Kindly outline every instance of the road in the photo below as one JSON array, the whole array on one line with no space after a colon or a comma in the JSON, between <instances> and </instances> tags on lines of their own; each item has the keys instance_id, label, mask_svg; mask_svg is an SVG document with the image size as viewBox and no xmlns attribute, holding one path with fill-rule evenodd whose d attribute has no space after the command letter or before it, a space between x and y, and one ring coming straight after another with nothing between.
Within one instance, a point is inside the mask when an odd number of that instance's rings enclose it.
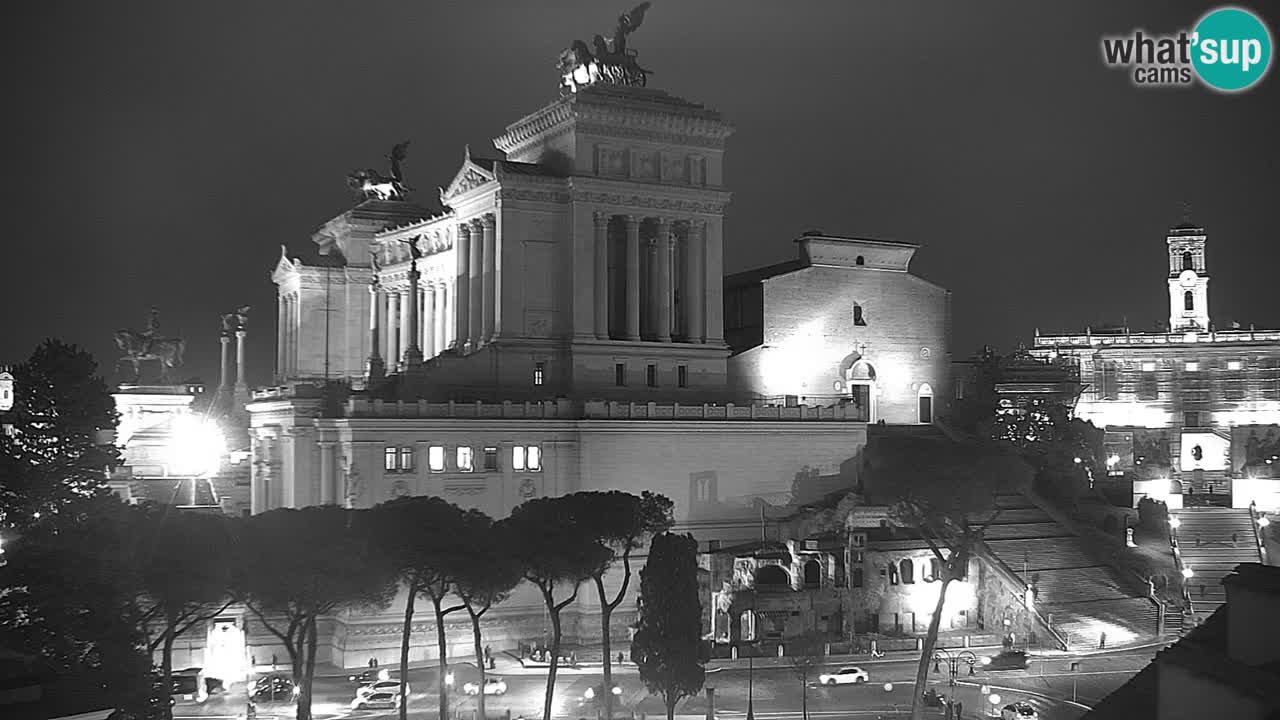
<instances>
[{"instance_id":1,"label":"road","mask_svg":"<svg viewBox=\"0 0 1280 720\"><path fill-rule=\"evenodd\" d=\"M1157 648L1121 651L1083 657L1033 658L1027 670L990 672L979 670L971 677L963 665L954 696L964 704L966 718L991 708L980 689L985 685L1000 698L1000 705L1023 699L1037 708L1043 720L1079 720L1087 707L1113 691L1149 662ZM907 657L855 663L869 671L871 681L865 685L819 687L814 676L806 692L811 717L869 717L909 708L917 661ZM751 672L754 713L760 720L784 720L800 717L803 685L790 666L760 665ZM508 683L508 693L487 699L490 717L510 711L512 716L541 717L546 674L515 670L495 673ZM355 687L343 677L317 677L313 709L317 720L344 718L359 720L395 717L395 711L350 711L349 706ZM705 685L715 689L717 715L725 720L743 720L747 706L748 672L745 668L718 668L711 666ZM600 670L561 670L556 682L555 717L589 718L597 715L596 706L581 701L586 690L601 682ZM220 720L242 717L246 708L243 686L201 704L178 703L175 717ZM615 684L621 686L620 708L644 713L650 717L666 715L662 704L643 687L633 666L615 670ZM434 720L438 716L435 669L410 670L410 716L417 720ZM294 709L289 702L258 702L258 718L294 718ZM455 692L450 699L450 713L472 719L476 699ZM706 715L706 697L687 699L676 711L683 715ZM949 694L945 663L937 675L930 670L930 686ZM455 667L457 687L476 676L474 667ZM1078 672L1071 672L1072 661L1079 663ZM1080 704L1070 703L1074 693Z\"/></svg>"}]
</instances>

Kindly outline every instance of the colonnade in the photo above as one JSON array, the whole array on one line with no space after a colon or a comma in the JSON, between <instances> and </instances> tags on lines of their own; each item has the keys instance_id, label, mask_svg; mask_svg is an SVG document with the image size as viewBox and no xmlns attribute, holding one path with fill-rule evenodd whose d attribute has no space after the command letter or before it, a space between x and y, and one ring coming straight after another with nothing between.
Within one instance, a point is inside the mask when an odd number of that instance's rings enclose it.
<instances>
[{"instance_id":1,"label":"colonnade","mask_svg":"<svg viewBox=\"0 0 1280 720\"><path fill-rule=\"evenodd\" d=\"M386 359L388 368L395 368L401 364L412 340L421 351L424 358L431 358L453 345L455 340L450 310L454 303L455 289L450 279L427 279L420 282L415 298L410 287L388 288L371 287L371 304L370 321L371 337L378 355ZM416 304L417 318L411 318L411 311Z\"/></svg>"},{"instance_id":2,"label":"colonnade","mask_svg":"<svg viewBox=\"0 0 1280 720\"><path fill-rule=\"evenodd\" d=\"M645 217L596 212L594 216L594 335L600 339L644 340L660 342L706 343L706 222L665 217Z\"/></svg>"}]
</instances>

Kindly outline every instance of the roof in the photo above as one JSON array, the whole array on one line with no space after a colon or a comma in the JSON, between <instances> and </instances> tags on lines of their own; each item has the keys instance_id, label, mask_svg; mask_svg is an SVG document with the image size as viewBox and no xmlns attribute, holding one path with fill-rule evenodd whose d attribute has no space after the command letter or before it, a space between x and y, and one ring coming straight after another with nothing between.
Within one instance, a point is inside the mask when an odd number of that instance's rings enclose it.
<instances>
[{"instance_id":1,"label":"roof","mask_svg":"<svg viewBox=\"0 0 1280 720\"><path fill-rule=\"evenodd\" d=\"M726 276L724 282L726 286L736 287L758 283L766 279L791 273L809 266L808 263L799 259L795 259L776 264L732 274Z\"/></svg>"},{"instance_id":2,"label":"roof","mask_svg":"<svg viewBox=\"0 0 1280 720\"><path fill-rule=\"evenodd\" d=\"M854 236L831 235L817 231L807 231L793 241L798 242L816 239L855 243L860 244L881 245L899 247L919 248L920 244L905 241L877 238L870 238Z\"/></svg>"}]
</instances>

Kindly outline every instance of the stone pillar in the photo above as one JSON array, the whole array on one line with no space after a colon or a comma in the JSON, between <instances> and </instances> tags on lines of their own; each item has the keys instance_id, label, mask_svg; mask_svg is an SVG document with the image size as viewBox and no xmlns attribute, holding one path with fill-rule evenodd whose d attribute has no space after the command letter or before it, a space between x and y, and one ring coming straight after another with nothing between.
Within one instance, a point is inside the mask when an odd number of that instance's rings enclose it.
<instances>
[{"instance_id":1,"label":"stone pillar","mask_svg":"<svg viewBox=\"0 0 1280 720\"><path fill-rule=\"evenodd\" d=\"M434 284L429 284L422 289L422 337L423 353L425 358L434 357L438 353L435 335L436 326Z\"/></svg>"},{"instance_id":2,"label":"stone pillar","mask_svg":"<svg viewBox=\"0 0 1280 720\"><path fill-rule=\"evenodd\" d=\"M483 228L480 220L473 220L472 224L470 250L468 269L469 300L468 305L469 312L467 341L470 348L475 350L483 340L484 306L483 253Z\"/></svg>"},{"instance_id":3,"label":"stone pillar","mask_svg":"<svg viewBox=\"0 0 1280 720\"><path fill-rule=\"evenodd\" d=\"M409 286L404 299L405 305L406 327L403 334L405 345L403 366L407 368L415 368L421 365L423 360L422 352L418 343L420 315L420 291L419 287L420 273L416 268L416 261L411 261L409 273Z\"/></svg>"},{"instance_id":4,"label":"stone pillar","mask_svg":"<svg viewBox=\"0 0 1280 720\"><path fill-rule=\"evenodd\" d=\"M447 282L441 282L436 285L433 293L434 299L434 307L435 320L434 325L436 354L442 353L448 346L451 339L448 328L449 318L447 311Z\"/></svg>"},{"instance_id":5,"label":"stone pillar","mask_svg":"<svg viewBox=\"0 0 1280 720\"><path fill-rule=\"evenodd\" d=\"M457 228L457 242L455 243L456 275L454 299L455 318L454 327L454 345L460 350L465 349L469 338L470 302L470 281L469 272L471 237L470 226L461 223Z\"/></svg>"},{"instance_id":6,"label":"stone pillar","mask_svg":"<svg viewBox=\"0 0 1280 720\"><path fill-rule=\"evenodd\" d=\"M388 349L387 354L389 369L396 367L400 353L400 341L399 337L400 331L400 296L398 291L389 290L387 294L388 305L387 318Z\"/></svg>"},{"instance_id":7,"label":"stone pillar","mask_svg":"<svg viewBox=\"0 0 1280 720\"><path fill-rule=\"evenodd\" d=\"M336 500L334 477L335 473L334 462L334 443L330 441L319 441L320 464L319 479L319 500L321 505L335 504Z\"/></svg>"},{"instance_id":8,"label":"stone pillar","mask_svg":"<svg viewBox=\"0 0 1280 720\"><path fill-rule=\"evenodd\" d=\"M497 292L496 279L496 217L492 214L485 214L481 220L483 242L482 299L482 326L480 342L487 343L493 338L495 328Z\"/></svg>"},{"instance_id":9,"label":"stone pillar","mask_svg":"<svg viewBox=\"0 0 1280 720\"><path fill-rule=\"evenodd\" d=\"M286 299L288 317L287 321L286 352L286 370L289 376L295 375L298 369L297 354L297 340L300 322L300 315L296 295L291 293Z\"/></svg>"},{"instance_id":10,"label":"stone pillar","mask_svg":"<svg viewBox=\"0 0 1280 720\"><path fill-rule=\"evenodd\" d=\"M287 311L287 305L284 295L278 295L278 332L277 345L276 382L283 382L286 373L285 356L285 350L287 338L287 324L288 320Z\"/></svg>"},{"instance_id":11,"label":"stone pillar","mask_svg":"<svg viewBox=\"0 0 1280 720\"><path fill-rule=\"evenodd\" d=\"M594 215L594 286L595 316L594 329L596 338L604 340L609 338L609 301L608 234L609 214L596 211Z\"/></svg>"},{"instance_id":12,"label":"stone pillar","mask_svg":"<svg viewBox=\"0 0 1280 720\"><path fill-rule=\"evenodd\" d=\"M626 216L625 220L626 234L626 300L626 340L636 341L640 339L640 244L639 231L640 219L635 216Z\"/></svg>"},{"instance_id":13,"label":"stone pillar","mask_svg":"<svg viewBox=\"0 0 1280 720\"><path fill-rule=\"evenodd\" d=\"M703 265L704 223L690 221L686 243L686 256L683 305L685 315L684 326L689 343L705 343L703 316L704 310Z\"/></svg>"},{"instance_id":14,"label":"stone pillar","mask_svg":"<svg viewBox=\"0 0 1280 720\"><path fill-rule=\"evenodd\" d=\"M703 276L705 280L703 295L705 300L704 313L704 332L707 344L724 345L723 300L723 249L722 240L723 218L718 216L705 222L704 245L704 261Z\"/></svg>"},{"instance_id":15,"label":"stone pillar","mask_svg":"<svg viewBox=\"0 0 1280 720\"><path fill-rule=\"evenodd\" d=\"M379 381L385 376L385 367L379 347L380 340L379 327L379 308L382 301L376 281L370 285L370 317L369 321L370 331L370 350L366 370L366 382L371 384Z\"/></svg>"},{"instance_id":16,"label":"stone pillar","mask_svg":"<svg viewBox=\"0 0 1280 720\"><path fill-rule=\"evenodd\" d=\"M236 370L235 395L238 405L250 401L246 377L246 353L245 340L247 336L247 330L241 327L236 329ZM236 411L244 411L243 406L239 406Z\"/></svg>"},{"instance_id":17,"label":"stone pillar","mask_svg":"<svg viewBox=\"0 0 1280 720\"><path fill-rule=\"evenodd\" d=\"M657 282L656 286L657 296L655 305L656 313L655 334L659 342L671 342L672 288L672 248L671 223L669 219L660 218L657 223L656 249L657 257Z\"/></svg>"},{"instance_id":18,"label":"stone pillar","mask_svg":"<svg viewBox=\"0 0 1280 720\"><path fill-rule=\"evenodd\" d=\"M228 380L231 373L229 345L230 347L230 336L225 330L220 334L221 350L221 357L220 380L217 392L217 399L219 403L225 402L230 394L231 390Z\"/></svg>"}]
</instances>

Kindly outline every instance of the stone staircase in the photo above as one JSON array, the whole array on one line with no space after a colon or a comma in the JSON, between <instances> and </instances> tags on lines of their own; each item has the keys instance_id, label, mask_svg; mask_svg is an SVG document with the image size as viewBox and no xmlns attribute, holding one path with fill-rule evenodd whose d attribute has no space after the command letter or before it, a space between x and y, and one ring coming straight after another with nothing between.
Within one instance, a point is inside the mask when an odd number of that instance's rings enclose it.
<instances>
[{"instance_id":1,"label":"stone staircase","mask_svg":"<svg viewBox=\"0 0 1280 720\"><path fill-rule=\"evenodd\" d=\"M1230 507L1231 493L1231 480L1224 471L1205 471L1186 471L1179 473L1178 478L1183 484L1183 497L1184 505L1188 507L1212 506L1223 507Z\"/></svg>"},{"instance_id":2,"label":"stone staircase","mask_svg":"<svg viewBox=\"0 0 1280 720\"><path fill-rule=\"evenodd\" d=\"M1256 531L1249 509L1197 507L1184 509L1176 513L1180 526L1176 529L1177 553L1183 568L1190 567L1194 575L1185 581L1193 610L1197 616L1206 617L1226 602L1226 595L1221 580L1241 563L1263 563L1257 540Z\"/></svg>"},{"instance_id":3,"label":"stone staircase","mask_svg":"<svg viewBox=\"0 0 1280 720\"><path fill-rule=\"evenodd\" d=\"M1072 649L1097 648L1105 632L1108 645L1120 644L1143 635L1153 635L1157 632L1158 614L1157 606L1138 589L1124 583L1113 569L1092 557L1081 540L1020 493L996 496L1001 513L987 530L985 544L1004 564L1034 588L1036 608L1068 642Z\"/></svg>"}]
</instances>

